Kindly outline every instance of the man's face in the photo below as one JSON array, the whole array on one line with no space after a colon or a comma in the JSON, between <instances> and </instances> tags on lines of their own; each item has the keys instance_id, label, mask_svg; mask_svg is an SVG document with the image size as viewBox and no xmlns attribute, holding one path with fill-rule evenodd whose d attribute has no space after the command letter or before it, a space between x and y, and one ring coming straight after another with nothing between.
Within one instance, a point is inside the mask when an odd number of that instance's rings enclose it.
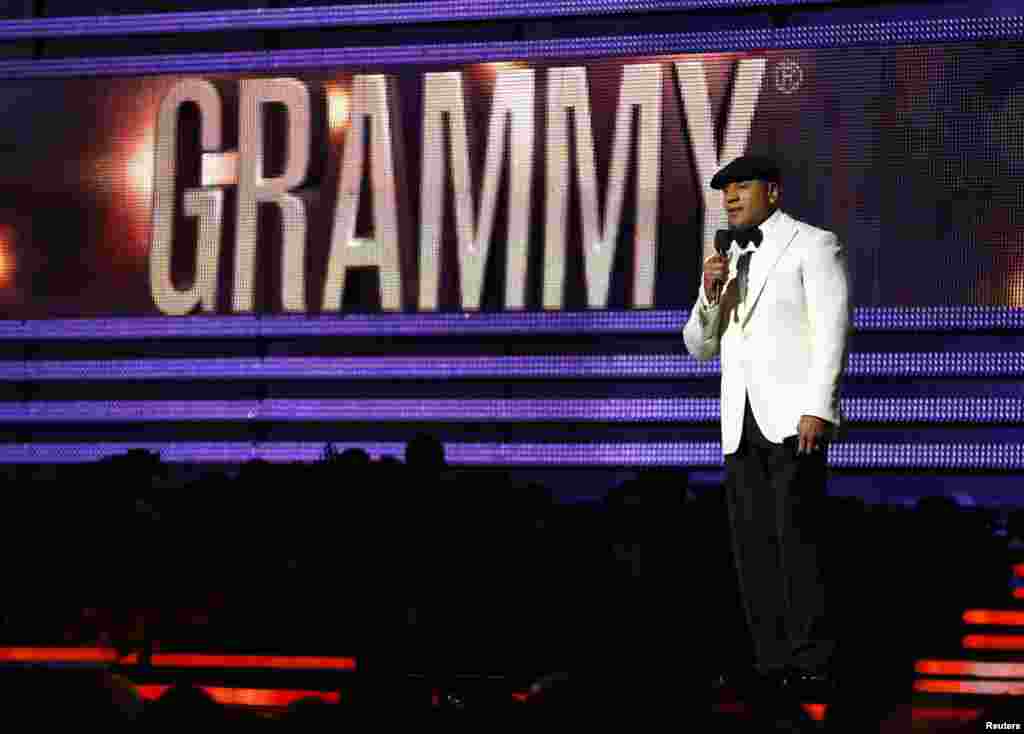
<instances>
[{"instance_id":1,"label":"man's face","mask_svg":"<svg viewBox=\"0 0 1024 734\"><path fill-rule=\"evenodd\" d=\"M728 224L731 229L744 229L757 226L772 214L777 204L778 192L777 184L759 180L749 180L737 182L730 182L722 189L724 206L728 214Z\"/></svg>"}]
</instances>

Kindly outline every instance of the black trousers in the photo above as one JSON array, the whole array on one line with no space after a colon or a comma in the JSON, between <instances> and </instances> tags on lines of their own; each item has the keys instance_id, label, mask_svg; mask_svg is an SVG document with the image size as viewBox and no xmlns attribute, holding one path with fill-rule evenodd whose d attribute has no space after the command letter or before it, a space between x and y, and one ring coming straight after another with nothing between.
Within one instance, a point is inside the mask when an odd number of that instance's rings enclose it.
<instances>
[{"instance_id":1,"label":"black trousers","mask_svg":"<svg viewBox=\"0 0 1024 734\"><path fill-rule=\"evenodd\" d=\"M826 449L798 456L795 435L779 445L768 440L758 427L747 400L742 438L737 452L725 456L727 501L735 566L758 669L766 672L787 666L820 671L830 665L836 643L826 621L824 575L821 568L819 548L826 522Z\"/></svg>"}]
</instances>

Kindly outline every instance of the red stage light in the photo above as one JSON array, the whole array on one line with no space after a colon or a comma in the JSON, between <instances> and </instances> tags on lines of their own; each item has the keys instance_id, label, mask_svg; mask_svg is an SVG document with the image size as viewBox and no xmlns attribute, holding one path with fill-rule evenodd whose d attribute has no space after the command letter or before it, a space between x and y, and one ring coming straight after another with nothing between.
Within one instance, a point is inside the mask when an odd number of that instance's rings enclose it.
<instances>
[{"instance_id":1,"label":"red stage light","mask_svg":"<svg viewBox=\"0 0 1024 734\"><path fill-rule=\"evenodd\" d=\"M1024 663L1002 662L919 660L915 666L915 671L922 675L945 676L966 676L982 678L1017 678L1024 679Z\"/></svg>"},{"instance_id":2,"label":"red stage light","mask_svg":"<svg viewBox=\"0 0 1024 734\"><path fill-rule=\"evenodd\" d=\"M157 653L152 656L151 664L155 667L190 668L222 668L249 669L354 671L356 667L356 659L349 657L277 656L255 655L224 655L177 653ZM138 664L138 656L134 653L123 660L124 664Z\"/></svg>"},{"instance_id":3,"label":"red stage light","mask_svg":"<svg viewBox=\"0 0 1024 734\"><path fill-rule=\"evenodd\" d=\"M949 679L916 680L913 687L916 692L944 694L977 695L1024 695L1024 681L1006 681L988 680L976 681Z\"/></svg>"},{"instance_id":4,"label":"red stage light","mask_svg":"<svg viewBox=\"0 0 1024 734\"><path fill-rule=\"evenodd\" d=\"M351 657L201 654L183 653L157 653L152 656L151 664L155 667L194 668L231 668L238 669L355 671L357 661ZM112 648L94 647L59 648L55 647L0 647L0 662L15 663L82 663L139 665L139 655L135 653L122 657Z\"/></svg>"},{"instance_id":5,"label":"red stage light","mask_svg":"<svg viewBox=\"0 0 1024 734\"><path fill-rule=\"evenodd\" d=\"M1007 651L1024 650L1024 635L996 635L973 634L967 635L963 638L963 647L967 649L996 650L1003 650Z\"/></svg>"},{"instance_id":6,"label":"red stage light","mask_svg":"<svg viewBox=\"0 0 1024 734\"><path fill-rule=\"evenodd\" d=\"M986 610L976 609L965 611L963 617L964 622L968 624L999 626L1024 626L1024 612L1007 610Z\"/></svg>"},{"instance_id":7,"label":"red stage light","mask_svg":"<svg viewBox=\"0 0 1024 734\"><path fill-rule=\"evenodd\" d=\"M336 704L340 703L340 694L336 692L301 690L255 689L247 688L230 688L207 686L199 687L219 704L231 706L278 707L282 708L302 699L317 698L327 703ZM146 684L136 686L136 690L143 699L150 701L160 698L171 686L163 684Z\"/></svg>"},{"instance_id":8,"label":"red stage light","mask_svg":"<svg viewBox=\"0 0 1024 734\"><path fill-rule=\"evenodd\" d=\"M81 648L46 648L24 647L6 647L0 649L0 662L9 663L82 663L105 664L117 662L119 656L115 650L108 648L85 647Z\"/></svg>"},{"instance_id":9,"label":"red stage light","mask_svg":"<svg viewBox=\"0 0 1024 734\"><path fill-rule=\"evenodd\" d=\"M801 706L813 720L819 722L824 721L827 711L827 704L813 703L806 703Z\"/></svg>"}]
</instances>

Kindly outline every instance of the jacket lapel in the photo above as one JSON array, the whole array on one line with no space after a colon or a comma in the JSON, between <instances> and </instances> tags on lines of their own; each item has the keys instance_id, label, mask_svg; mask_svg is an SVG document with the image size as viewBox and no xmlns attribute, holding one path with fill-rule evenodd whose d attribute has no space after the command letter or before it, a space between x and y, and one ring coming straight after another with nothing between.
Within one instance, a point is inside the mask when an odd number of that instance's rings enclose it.
<instances>
[{"instance_id":1,"label":"jacket lapel","mask_svg":"<svg viewBox=\"0 0 1024 734\"><path fill-rule=\"evenodd\" d=\"M783 220L777 225L777 233L772 239L772 244L763 246L771 249L764 249L761 254L766 257L759 258L758 267L752 267L755 263L751 262L750 283L746 299L747 306L742 317L744 324L748 321L766 284L768 277L778 262L795 238L799 231L796 221L782 211Z\"/></svg>"}]
</instances>

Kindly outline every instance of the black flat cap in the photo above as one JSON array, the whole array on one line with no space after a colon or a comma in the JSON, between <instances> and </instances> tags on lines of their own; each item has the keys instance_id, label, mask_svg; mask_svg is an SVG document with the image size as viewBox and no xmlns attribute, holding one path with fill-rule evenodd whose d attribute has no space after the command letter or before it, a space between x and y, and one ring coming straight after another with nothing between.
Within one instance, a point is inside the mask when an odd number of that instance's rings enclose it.
<instances>
[{"instance_id":1,"label":"black flat cap","mask_svg":"<svg viewBox=\"0 0 1024 734\"><path fill-rule=\"evenodd\" d=\"M716 190L722 190L728 183L752 180L761 180L773 182L779 182L781 177L779 168L772 159L760 156L742 156L735 159L716 173L711 182L711 187Z\"/></svg>"}]
</instances>

